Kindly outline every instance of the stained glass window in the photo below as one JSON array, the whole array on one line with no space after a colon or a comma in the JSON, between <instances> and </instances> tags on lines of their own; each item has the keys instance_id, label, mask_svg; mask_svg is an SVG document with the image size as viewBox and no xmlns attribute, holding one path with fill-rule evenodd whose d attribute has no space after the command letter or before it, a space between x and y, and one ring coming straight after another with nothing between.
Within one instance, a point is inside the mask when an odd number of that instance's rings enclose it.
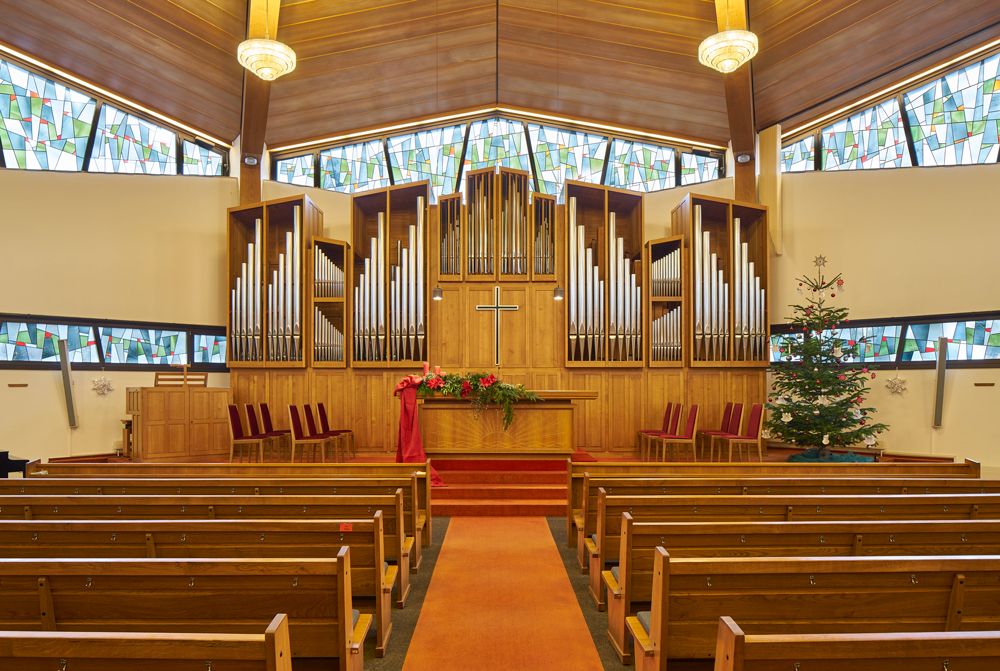
<instances>
[{"instance_id":1,"label":"stained glass window","mask_svg":"<svg viewBox=\"0 0 1000 671\"><path fill-rule=\"evenodd\" d=\"M0 322L0 361L15 362L27 361L38 362L56 362L60 361L58 340L66 340L71 363L99 363L99 357L92 327L84 326L14 322Z\"/></svg>"},{"instance_id":2,"label":"stained glass window","mask_svg":"<svg viewBox=\"0 0 1000 671\"><path fill-rule=\"evenodd\" d=\"M815 137L810 135L794 143L782 147L781 154L781 172L794 172L811 171L815 169L814 152Z\"/></svg>"},{"instance_id":3,"label":"stained glass window","mask_svg":"<svg viewBox=\"0 0 1000 671\"><path fill-rule=\"evenodd\" d=\"M949 360L973 360L1000 359L1000 319L990 320L924 324L912 324L908 326L903 347L902 361L936 361L937 338L942 337L948 338L947 353Z\"/></svg>"},{"instance_id":4,"label":"stained glass window","mask_svg":"<svg viewBox=\"0 0 1000 671\"><path fill-rule=\"evenodd\" d=\"M998 160L998 132L1000 128L1000 92L995 91L1000 58L999 54L959 70L904 94L904 102L909 120L918 163L923 166L992 163Z\"/></svg>"},{"instance_id":5,"label":"stained glass window","mask_svg":"<svg viewBox=\"0 0 1000 671\"><path fill-rule=\"evenodd\" d=\"M0 136L0 140L7 168L77 171L82 170L85 151L93 120L96 101L92 98L0 59Z\"/></svg>"},{"instance_id":6,"label":"stained glass window","mask_svg":"<svg viewBox=\"0 0 1000 671\"><path fill-rule=\"evenodd\" d=\"M382 140L372 140L365 142L338 147L322 151L320 155L321 177L321 188L347 193L355 193L389 186L389 179Z\"/></svg>"},{"instance_id":7,"label":"stained glass window","mask_svg":"<svg viewBox=\"0 0 1000 671\"><path fill-rule=\"evenodd\" d=\"M226 364L226 335L212 335L194 334L194 363L213 363Z\"/></svg>"},{"instance_id":8,"label":"stained glass window","mask_svg":"<svg viewBox=\"0 0 1000 671\"><path fill-rule=\"evenodd\" d=\"M470 126L466 152L463 165L463 173L499 165L503 167L527 171L531 170L528 150L523 123L501 118L493 118L485 120L472 122Z\"/></svg>"},{"instance_id":9,"label":"stained glass window","mask_svg":"<svg viewBox=\"0 0 1000 671\"><path fill-rule=\"evenodd\" d=\"M177 149L175 133L105 103L100 110L90 164L88 170L94 172L141 174L176 174L177 168L176 153Z\"/></svg>"},{"instance_id":10,"label":"stained glass window","mask_svg":"<svg viewBox=\"0 0 1000 671\"><path fill-rule=\"evenodd\" d=\"M647 192L675 187L674 151L672 148L633 141L615 139L612 143L610 163L607 169L605 181L607 185L643 192Z\"/></svg>"},{"instance_id":11,"label":"stained glass window","mask_svg":"<svg viewBox=\"0 0 1000 671\"><path fill-rule=\"evenodd\" d=\"M824 331L821 337L836 339L847 357L846 362L895 362L902 326L897 325L841 328L834 334L830 331Z\"/></svg>"},{"instance_id":12,"label":"stained glass window","mask_svg":"<svg viewBox=\"0 0 1000 671\"><path fill-rule=\"evenodd\" d=\"M719 159L714 157L707 157L698 155L691 153L681 153L681 185L687 185L719 179Z\"/></svg>"},{"instance_id":13,"label":"stained glass window","mask_svg":"<svg viewBox=\"0 0 1000 671\"><path fill-rule=\"evenodd\" d=\"M801 344L804 338L802 333L797 334L773 334L770 336L771 350L771 357L770 359L772 363L783 362L792 362L801 360L801 356L795 355L790 358L788 352L790 341L794 340Z\"/></svg>"},{"instance_id":14,"label":"stained glass window","mask_svg":"<svg viewBox=\"0 0 1000 671\"><path fill-rule=\"evenodd\" d=\"M536 124L527 124L533 154L535 173L538 179L539 188L542 193L557 196L557 202L562 203L565 181L569 179L596 184L600 182L607 151L607 138L601 135L572 131Z\"/></svg>"},{"instance_id":15,"label":"stained glass window","mask_svg":"<svg viewBox=\"0 0 1000 671\"><path fill-rule=\"evenodd\" d=\"M454 193L464 142L466 125L460 124L452 126L396 136L387 140L394 184L398 184L429 179L431 184L431 202L436 203L439 196Z\"/></svg>"},{"instance_id":16,"label":"stained glass window","mask_svg":"<svg viewBox=\"0 0 1000 671\"><path fill-rule=\"evenodd\" d=\"M187 333L181 331L134 328L100 327L101 344L106 362L110 364L187 364Z\"/></svg>"},{"instance_id":17,"label":"stained glass window","mask_svg":"<svg viewBox=\"0 0 1000 671\"><path fill-rule=\"evenodd\" d=\"M202 147L196 143L183 140L183 174L188 175L219 176L223 175L223 155L213 150Z\"/></svg>"},{"instance_id":18,"label":"stained glass window","mask_svg":"<svg viewBox=\"0 0 1000 671\"><path fill-rule=\"evenodd\" d=\"M276 181L286 183L304 186L314 186L314 155L310 153L305 155L284 159L278 160L276 167Z\"/></svg>"},{"instance_id":19,"label":"stained glass window","mask_svg":"<svg viewBox=\"0 0 1000 671\"><path fill-rule=\"evenodd\" d=\"M837 122L823 129L823 170L846 170L903 167L912 165L906 142L905 133L897 99L891 98L859 113Z\"/></svg>"}]
</instances>

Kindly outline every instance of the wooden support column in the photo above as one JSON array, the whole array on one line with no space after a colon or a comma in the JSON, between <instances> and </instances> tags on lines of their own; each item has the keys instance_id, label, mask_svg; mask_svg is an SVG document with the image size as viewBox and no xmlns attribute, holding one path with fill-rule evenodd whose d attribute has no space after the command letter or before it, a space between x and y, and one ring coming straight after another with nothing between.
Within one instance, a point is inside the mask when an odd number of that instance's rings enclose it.
<instances>
[{"instance_id":1,"label":"wooden support column","mask_svg":"<svg viewBox=\"0 0 1000 671\"><path fill-rule=\"evenodd\" d=\"M732 147L735 163L734 187L736 200L756 203L756 139L751 64L745 64L734 72L724 75L724 80ZM716 7L718 30L723 31L728 29L749 30L745 0L716 0ZM739 159L741 155L749 156L749 161L740 164Z\"/></svg>"},{"instance_id":2,"label":"wooden support column","mask_svg":"<svg viewBox=\"0 0 1000 671\"><path fill-rule=\"evenodd\" d=\"M768 224L770 236L772 253L779 255L782 253L781 182L782 178L781 167L781 128L780 124L765 129L760 132L758 138L758 199L760 204L768 206Z\"/></svg>"},{"instance_id":3,"label":"wooden support column","mask_svg":"<svg viewBox=\"0 0 1000 671\"><path fill-rule=\"evenodd\" d=\"M244 70L244 76L240 146L240 205L261 202L261 166L266 128L271 84L259 78L251 72ZM276 39L280 6L280 0L250 0L248 10L247 39L264 38ZM255 159L257 164L251 166L245 164L248 157Z\"/></svg>"}]
</instances>

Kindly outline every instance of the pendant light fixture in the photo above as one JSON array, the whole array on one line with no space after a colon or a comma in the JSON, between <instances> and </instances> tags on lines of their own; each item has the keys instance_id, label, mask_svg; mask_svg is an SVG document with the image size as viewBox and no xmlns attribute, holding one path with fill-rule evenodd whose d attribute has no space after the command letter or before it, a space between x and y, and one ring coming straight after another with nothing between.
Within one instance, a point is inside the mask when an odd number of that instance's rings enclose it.
<instances>
[{"instance_id":1,"label":"pendant light fixture","mask_svg":"<svg viewBox=\"0 0 1000 671\"><path fill-rule=\"evenodd\" d=\"M736 70L758 53L758 40L755 34L746 30L730 30L729 25L729 0L727 0L726 11L726 30L712 35L701 42L698 51L699 63L723 73L729 73Z\"/></svg>"},{"instance_id":2,"label":"pendant light fixture","mask_svg":"<svg viewBox=\"0 0 1000 671\"><path fill-rule=\"evenodd\" d=\"M237 54L239 63L262 80L273 81L285 74L294 70L296 65L296 54L289 46L275 40L269 39L269 26L268 7L270 0L264 0L265 6L265 39L247 39L238 45Z\"/></svg>"}]
</instances>

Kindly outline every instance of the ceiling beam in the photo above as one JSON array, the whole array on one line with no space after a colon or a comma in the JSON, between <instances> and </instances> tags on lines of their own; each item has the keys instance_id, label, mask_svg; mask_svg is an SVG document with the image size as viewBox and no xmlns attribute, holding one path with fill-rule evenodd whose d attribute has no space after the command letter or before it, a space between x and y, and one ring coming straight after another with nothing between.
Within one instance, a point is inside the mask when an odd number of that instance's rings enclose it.
<instances>
[{"instance_id":1,"label":"ceiling beam","mask_svg":"<svg viewBox=\"0 0 1000 671\"><path fill-rule=\"evenodd\" d=\"M723 75L732 148L736 166L734 175L735 199L741 201L756 202L756 139L753 96L752 73L750 63L744 65L734 72ZM718 30L748 30L748 20L745 0L715 0ZM749 160L742 164L738 160L741 155L748 156Z\"/></svg>"},{"instance_id":2,"label":"ceiling beam","mask_svg":"<svg viewBox=\"0 0 1000 671\"><path fill-rule=\"evenodd\" d=\"M240 139L240 204L247 204L261 201L261 167L267 121L271 84L244 69L241 130ZM264 38L276 39L280 6L280 0L248 0L247 39ZM256 160L255 165L249 166L246 162L247 157Z\"/></svg>"}]
</instances>

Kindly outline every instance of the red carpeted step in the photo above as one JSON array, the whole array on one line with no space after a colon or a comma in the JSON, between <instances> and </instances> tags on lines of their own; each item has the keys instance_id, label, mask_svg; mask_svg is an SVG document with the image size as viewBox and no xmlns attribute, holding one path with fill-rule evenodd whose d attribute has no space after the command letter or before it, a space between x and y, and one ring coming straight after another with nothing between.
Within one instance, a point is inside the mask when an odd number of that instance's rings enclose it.
<instances>
[{"instance_id":1,"label":"red carpeted step","mask_svg":"<svg viewBox=\"0 0 1000 671\"><path fill-rule=\"evenodd\" d=\"M560 502L517 499L482 499L480 500L436 500L432 502L433 515L438 516L456 517L479 516L566 516L566 501Z\"/></svg>"},{"instance_id":2,"label":"red carpeted step","mask_svg":"<svg viewBox=\"0 0 1000 671\"><path fill-rule=\"evenodd\" d=\"M462 470L479 471L501 471L505 472L522 471L545 471L560 472L565 476L567 467L565 459L463 459L452 459L434 458L431 463L437 471L458 471Z\"/></svg>"},{"instance_id":3,"label":"red carpeted step","mask_svg":"<svg viewBox=\"0 0 1000 671\"><path fill-rule=\"evenodd\" d=\"M450 500L503 499L516 499L545 500L565 503L567 497L565 485L495 484L455 484L450 482L447 487L434 489L432 493L434 502Z\"/></svg>"},{"instance_id":4,"label":"red carpeted step","mask_svg":"<svg viewBox=\"0 0 1000 671\"><path fill-rule=\"evenodd\" d=\"M469 484L560 484L565 488L567 481L566 472L536 471L483 471L461 470L437 470L446 484Z\"/></svg>"}]
</instances>

